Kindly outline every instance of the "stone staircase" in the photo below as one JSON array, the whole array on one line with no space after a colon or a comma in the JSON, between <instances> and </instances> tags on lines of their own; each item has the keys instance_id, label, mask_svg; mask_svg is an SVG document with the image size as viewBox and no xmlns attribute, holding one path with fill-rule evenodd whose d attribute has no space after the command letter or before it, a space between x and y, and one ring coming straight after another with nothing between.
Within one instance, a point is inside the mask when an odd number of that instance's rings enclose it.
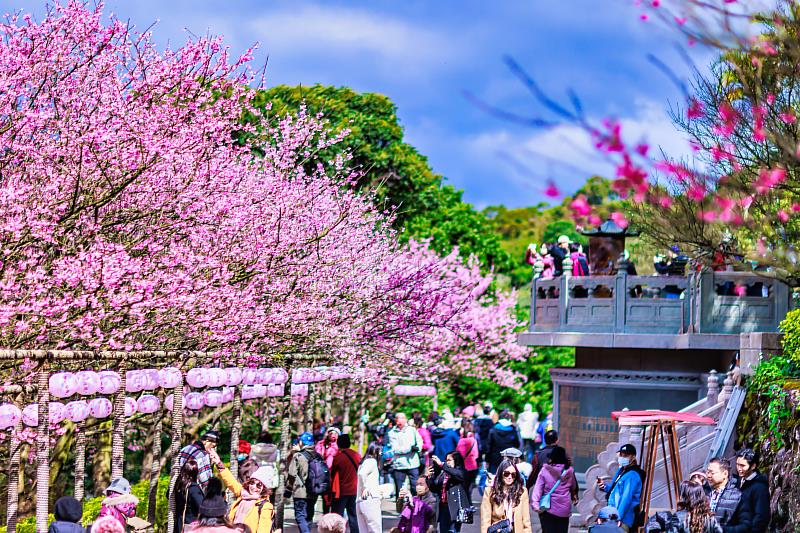
<instances>
[{"instance_id":1,"label":"stone staircase","mask_svg":"<svg viewBox=\"0 0 800 533\"><path fill-rule=\"evenodd\" d=\"M621 426L618 440L610 443L597 457L597 463L589 468L585 474L585 486L570 522L570 531L581 531L593 523L599 509L606 505L605 495L596 486L596 478L601 477L613 477L618 468L616 452L622 444L631 443L641 452L642 434L644 428L639 427ZM691 472L704 469L708 452L714 441L716 426L678 426L678 437L683 479L687 478ZM719 376L715 371L711 371L707 379L707 396L681 410L681 412L693 413L712 418L719 423L734 388L734 375L728 374L720 391ZM670 508L664 466L665 459L659 446L650 508Z\"/></svg>"}]
</instances>

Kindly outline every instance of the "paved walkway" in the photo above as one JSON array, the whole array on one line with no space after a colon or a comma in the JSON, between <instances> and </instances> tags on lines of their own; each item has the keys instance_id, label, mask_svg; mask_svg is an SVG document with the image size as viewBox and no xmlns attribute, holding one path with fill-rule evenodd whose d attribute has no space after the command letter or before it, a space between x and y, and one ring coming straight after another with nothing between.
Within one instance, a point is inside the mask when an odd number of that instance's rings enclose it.
<instances>
[{"instance_id":1,"label":"paved walkway","mask_svg":"<svg viewBox=\"0 0 800 533\"><path fill-rule=\"evenodd\" d=\"M384 499L382 503L383 515L383 531L387 532L398 523L399 516L395 508L394 500ZM290 504L286 510L286 522L285 533L299 533L299 530L294 519L294 512L293 508ZM480 533L480 514L476 512L474 524L463 524L461 531L463 533ZM532 518L532 528L535 533L542 531L537 517L534 512ZM480 497L476 489L473 494L473 500L476 506L480 511ZM321 502L318 502L315 513L315 520L322 516L322 509ZM316 524L311 531L316 532Z\"/></svg>"}]
</instances>

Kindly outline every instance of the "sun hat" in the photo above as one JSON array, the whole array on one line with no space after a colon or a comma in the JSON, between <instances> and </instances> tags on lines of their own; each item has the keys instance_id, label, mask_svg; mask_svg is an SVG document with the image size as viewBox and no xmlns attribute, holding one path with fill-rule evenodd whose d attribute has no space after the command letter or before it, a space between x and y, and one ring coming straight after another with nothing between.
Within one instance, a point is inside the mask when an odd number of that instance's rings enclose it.
<instances>
[{"instance_id":1,"label":"sun hat","mask_svg":"<svg viewBox=\"0 0 800 533\"><path fill-rule=\"evenodd\" d=\"M104 494L108 495L109 492L112 492L120 494L131 494L131 486L128 480L124 478L117 478L112 480L108 487L105 489Z\"/></svg>"}]
</instances>

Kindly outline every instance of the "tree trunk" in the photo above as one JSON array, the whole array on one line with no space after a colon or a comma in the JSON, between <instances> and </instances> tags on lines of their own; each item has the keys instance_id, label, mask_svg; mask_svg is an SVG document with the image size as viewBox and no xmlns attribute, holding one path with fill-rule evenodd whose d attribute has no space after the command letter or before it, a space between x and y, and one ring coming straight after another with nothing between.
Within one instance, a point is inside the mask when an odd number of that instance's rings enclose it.
<instances>
[{"instance_id":1,"label":"tree trunk","mask_svg":"<svg viewBox=\"0 0 800 533\"><path fill-rule=\"evenodd\" d=\"M94 495L100 495L110 482L111 466L111 432L112 422L109 420L99 423L96 435L96 451L92 458L92 476L94 491Z\"/></svg>"},{"instance_id":2,"label":"tree trunk","mask_svg":"<svg viewBox=\"0 0 800 533\"><path fill-rule=\"evenodd\" d=\"M289 451L289 428L291 404L290 388L287 386L287 391L283 399L281 422L280 443L279 441L281 462L282 460L283 464L279 466L280 476L275 501L275 521L274 528L283 530L284 526L284 520L285 500L284 496L288 466L287 460Z\"/></svg>"}]
</instances>

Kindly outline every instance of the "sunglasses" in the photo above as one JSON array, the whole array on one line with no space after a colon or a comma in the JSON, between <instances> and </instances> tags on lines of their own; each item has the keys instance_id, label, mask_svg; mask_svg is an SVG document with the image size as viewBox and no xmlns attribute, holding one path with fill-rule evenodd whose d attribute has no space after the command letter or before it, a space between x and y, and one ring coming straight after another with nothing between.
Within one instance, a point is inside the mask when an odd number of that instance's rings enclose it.
<instances>
[{"instance_id":1,"label":"sunglasses","mask_svg":"<svg viewBox=\"0 0 800 533\"><path fill-rule=\"evenodd\" d=\"M504 478L514 478L516 477L516 473L512 471L505 471L501 473Z\"/></svg>"},{"instance_id":2,"label":"sunglasses","mask_svg":"<svg viewBox=\"0 0 800 533\"><path fill-rule=\"evenodd\" d=\"M264 486L263 483L256 479L250 478L247 483L248 486L253 485L255 485L256 489L259 490L263 490Z\"/></svg>"}]
</instances>

